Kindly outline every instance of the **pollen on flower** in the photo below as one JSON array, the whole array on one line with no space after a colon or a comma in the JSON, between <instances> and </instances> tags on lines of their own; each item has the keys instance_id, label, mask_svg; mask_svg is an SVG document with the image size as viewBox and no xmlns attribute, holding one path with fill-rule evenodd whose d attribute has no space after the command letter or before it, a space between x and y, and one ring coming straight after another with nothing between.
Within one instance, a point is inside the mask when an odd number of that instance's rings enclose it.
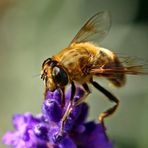
<instances>
[{"instance_id":1,"label":"pollen on flower","mask_svg":"<svg viewBox=\"0 0 148 148\"><path fill-rule=\"evenodd\" d=\"M71 91L69 90L66 91L65 99L65 105L63 108L62 103L62 94L60 90L61 89L57 89L53 92L47 91L45 100L42 106L42 112L37 115L33 115L30 113L19 114L15 114L13 118L13 125L15 129L14 131L10 131L5 134L2 139L3 143L10 146L14 148L81 148L113 148L112 142L108 139L103 126L92 121L86 123L86 119L88 115L89 107L87 103L83 103L75 107L72 111L68 117L64 126L63 133L60 137L58 134L61 126L61 120L66 110L70 97ZM79 99L84 96L84 91L78 87L75 96L75 100Z\"/></svg>"}]
</instances>

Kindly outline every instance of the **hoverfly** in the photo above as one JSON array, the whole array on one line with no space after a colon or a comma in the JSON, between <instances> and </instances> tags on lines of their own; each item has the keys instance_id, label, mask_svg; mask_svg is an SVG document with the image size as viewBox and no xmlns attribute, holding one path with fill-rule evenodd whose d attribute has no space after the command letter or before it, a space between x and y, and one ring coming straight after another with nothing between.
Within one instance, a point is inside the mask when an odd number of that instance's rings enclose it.
<instances>
[{"instance_id":1,"label":"hoverfly","mask_svg":"<svg viewBox=\"0 0 148 148\"><path fill-rule=\"evenodd\" d=\"M72 108L82 103L86 97L90 92L88 85L90 83L97 89L101 92L111 101L115 103L115 105L104 112L100 114L99 119L102 124L104 123L104 118L105 118L114 113L117 108L119 104L119 100L110 92L95 81L94 81L92 76L103 77L109 80L114 86L119 87L123 86L126 81L126 74L138 75L139 74L145 74L144 70L143 65L136 65L128 66L124 65L124 62L120 61L119 57L113 52L107 49L97 46L93 43L94 39L101 41L107 34L110 29L111 24L111 20L110 13L102 11L104 12L99 12L90 18L84 25L76 35L69 45L59 53L51 58L45 60L42 65L41 77L45 83L45 94L47 90L53 91L57 88L61 88L63 95L63 106L64 104L64 93L65 87L69 84L71 84L71 96L69 104L67 109L62 119L62 124L59 135L61 135L63 130L64 124L68 116L72 110ZM75 102L73 102L77 84L81 85L86 92L85 96Z\"/></svg>"}]
</instances>

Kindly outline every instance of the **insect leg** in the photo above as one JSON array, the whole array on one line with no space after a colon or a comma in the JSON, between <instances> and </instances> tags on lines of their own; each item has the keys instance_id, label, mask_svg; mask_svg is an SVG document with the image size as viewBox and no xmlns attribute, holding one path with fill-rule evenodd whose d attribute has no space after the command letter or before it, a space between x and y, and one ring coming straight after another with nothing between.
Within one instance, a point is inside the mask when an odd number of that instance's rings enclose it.
<instances>
[{"instance_id":1,"label":"insect leg","mask_svg":"<svg viewBox=\"0 0 148 148\"><path fill-rule=\"evenodd\" d=\"M85 83L82 85L84 89L86 92L86 94L74 103L74 107L82 103L85 99L90 93L90 90L87 84Z\"/></svg>"},{"instance_id":2,"label":"insect leg","mask_svg":"<svg viewBox=\"0 0 148 148\"><path fill-rule=\"evenodd\" d=\"M62 136L64 125L67 119L67 118L71 112L72 110L72 105L74 97L76 90L76 88L74 82L72 82L71 85L71 97L69 103L65 112L62 118L62 121L59 135Z\"/></svg>"},{"instance_id":3,"label":"insect leg","mask_svg":"<svg viewBox=\"0 0 148 148\"><path fill-rule=\"evenodd\" d=\"M48 90L47 87L48 89L47 84L47 77L45 77L44 84L44 91L43 96L44 94L44 101L46 98L46 94Z\"/></svg>"},{"instance_id":4,"label":"insect leg","mask_svg":"<svg viewBox=\"0 0 148 148\"><path fill-rule=\"evenodd\" d=\"M115 112L119 104L119 100L112 94L107 90L100 85L96 82L95 81L91 81L91 83L94 87L100 91L111 101L117 104L114 105L114 106L105 111L101 113L99 117L99 121L104 125L104 118L108 117L109 116Z\"/></svg>"},{"instance_id":5,"label":"insect leg","mask_svg":"<svg viewBox=\"0 0 148 148\"><path fill-rule=\"evenodd\" d=\"M61 102L62 106L62 109L64 107L65 103L65 87L63 87L62 89L61 87L62 95L62 102L61 100L62 104Z\"/></svg>"},{"instance_id":6,"label":"insect leg","mask_svg":"<svg viewBox=\"0 0 148 148\"><path fill-rule=\"evenodd\" d=\"M44 86L44 91L43 95L44 97L44 101L46 98L47 88L48 87Z\"/></svg>"}]
</instances>

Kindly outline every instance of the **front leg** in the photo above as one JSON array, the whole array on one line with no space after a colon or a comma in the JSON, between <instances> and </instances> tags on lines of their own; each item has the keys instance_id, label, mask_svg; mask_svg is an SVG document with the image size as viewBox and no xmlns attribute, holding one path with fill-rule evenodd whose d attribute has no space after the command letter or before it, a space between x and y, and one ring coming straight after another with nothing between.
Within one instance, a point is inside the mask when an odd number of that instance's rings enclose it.
<instances>
[{"instance_id":1,"label":"front leg","mask_svg":"<svg viewBox=\"0 0 148 148\"><path fill-rule=\"evenodd\" d=\"M46 94L48 89L47 88L45 84L44 88L43 97L44 95L44 100L46 100Z\"/></svg>"},{"instance_id":2,"label":"front leg","mask_svg":"<svg viewBox=\"0 0 148 148\"><path fill-rule=\"evenodd\" d=\"M67 118L71 112L72 110L72 105L74 98L76 90L76 88L74 82L72 82L71 85L71 95L69 103L65 112L62 118L61 125L60 129L59 136L62 136L63 131L65 122L66 122Z\"/></svg>"}]
</instances>

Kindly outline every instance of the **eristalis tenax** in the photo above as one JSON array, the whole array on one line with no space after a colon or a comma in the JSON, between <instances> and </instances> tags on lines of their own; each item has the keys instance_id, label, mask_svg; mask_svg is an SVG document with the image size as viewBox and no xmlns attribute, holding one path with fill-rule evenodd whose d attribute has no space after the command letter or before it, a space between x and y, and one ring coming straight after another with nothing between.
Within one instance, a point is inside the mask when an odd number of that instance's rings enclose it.
<instances>
[{"instance_id":1,"label":"eristalis tenax","mask_svg":"<svg viewBox=\"0 0 148 148\"><path fill-rule=\"evenodd\" d=\"M41 77L45 83L45 96L47 90L54 91L56 88L60 88L63 93L63 107L65 102L64 98L65 88L68 84L71 84L71 96L69 104L65 113L62 119L62 123L59 135L62 135L64 124L68 116L74 107L82 103L85 99L88 94L90 94L90 90L88 84L91 84L97 89L101 92L111 101L115 103L115 105L99 115L99 120L104 126L104 118L105 118L114 113L117 108L119 104L119 100L110 92L95 81L93 79L94 76L106 78L108 80L116 87L120 87L124 85L126 81L126 74L136 75L141 74L148 74L145 70L142 64L129 64L128 61L131 58L125 58L122 62L118 55L112 51L96 45L93 41L96 39L100 41L107 35L110 29L111 23L111 18L109 12L104 11L102 12L98 12L87 21L67 47L60 52L56 55L52 57L45 60L42 65ZM74 102L74 97L76 90L76 85L80 85L86 91L86 95L80 99Z\"/></svg>"}]
</instances>

